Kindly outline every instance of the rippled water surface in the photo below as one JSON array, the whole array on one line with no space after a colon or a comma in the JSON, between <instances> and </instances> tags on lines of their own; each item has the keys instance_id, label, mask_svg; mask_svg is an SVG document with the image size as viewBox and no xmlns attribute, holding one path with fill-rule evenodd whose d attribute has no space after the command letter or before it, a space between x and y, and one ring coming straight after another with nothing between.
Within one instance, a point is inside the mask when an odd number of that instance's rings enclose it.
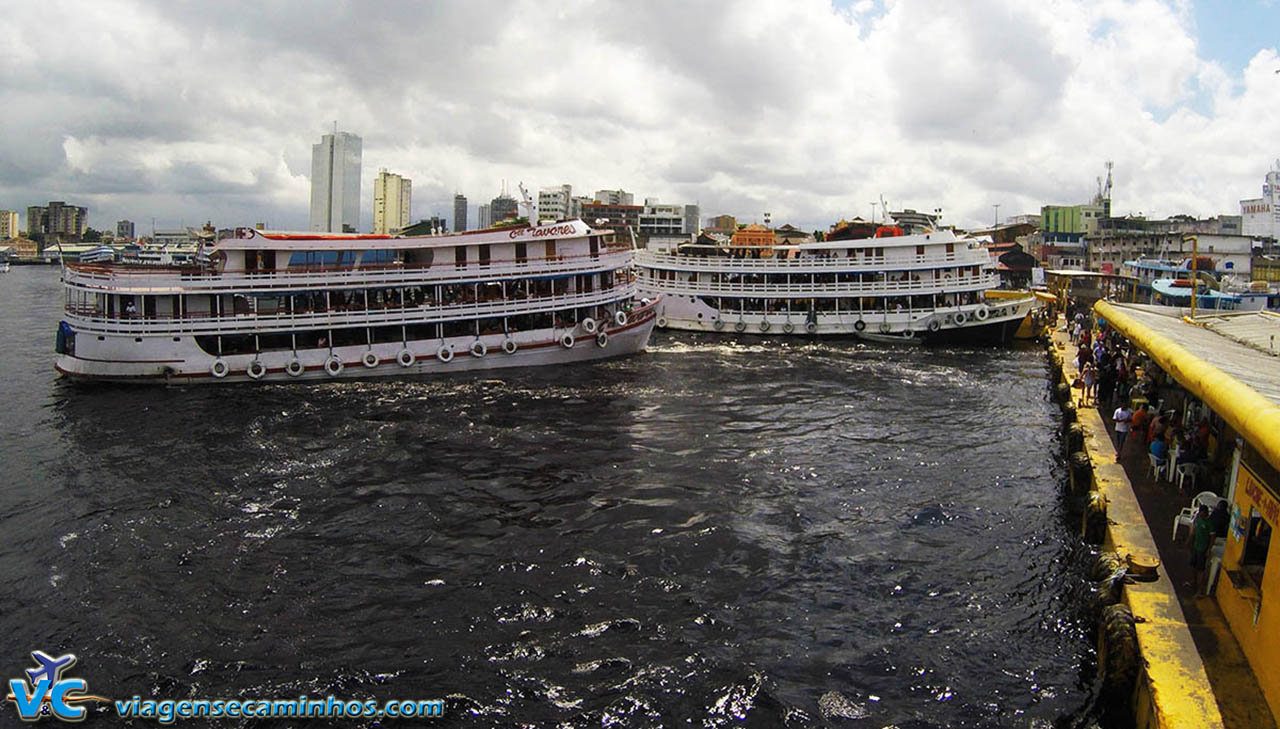
<instances>
[{"instance_id":1,"label":"rippled water surface","mask_svg":"<svg viewBox=\"0 0 1280 729\"><path fill-rule=\"evenodd\" d=\"M1058 507L1059 441L1039 350L974 351L875 347L848 341L778 343L659 334L644 355L603 363L440 379L321 385L216 386L182 389L69 386L55 378L51 351L61 298L56 269L26 267L0 276L3 486L0 490L1 661L5 679L21 675L32 649L77 653L76 675L105 697L206 698L326 696L385 699L448 697L446 726L694 726L1043 727L1070 724L1091 702L1083 668L1093 659L1080 608L1081 556Z\"/></svg>"}]
</instances>

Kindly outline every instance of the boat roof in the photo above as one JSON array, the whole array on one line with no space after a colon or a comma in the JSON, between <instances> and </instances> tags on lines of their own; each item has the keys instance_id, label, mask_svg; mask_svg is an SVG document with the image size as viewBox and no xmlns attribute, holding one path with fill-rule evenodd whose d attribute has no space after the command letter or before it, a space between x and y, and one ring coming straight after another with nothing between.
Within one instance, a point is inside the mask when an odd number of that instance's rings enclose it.
<instances>
[{"instance_id":1,"label":"boat roof","mask_svg":"<svg viewBox=\"0 0 1280 729\"><path fill-rule=\"evenodd\" d=\"M239 229L236 237L219 240L212 250L274 249L279 250L368 250L449 247L460 245L478 245L553 239L579 238L612 231L593 228L581 220L572 220L536 225L523 225L427 236L413 236L281 231L262 231L247 228Z\"/></svg>"},{"instance_id":2,"label":"boat roof","mask_svg":"<svg viewBox=\"0 0 1280 729\"><path fill-rule=\"evenodd\" d=\"M977 243L968 239L960 239L950 229L945 229L907 235L876 238L843 239L834 241L820 241L801 243L779 243L767 246L760 246L753 244L734 244L728 239L721 243L713 245L693 243L679 245L680 249L696 249L717 250L754 248L758 247L776 250L830 250L872 246L877 247L907 245L918 245L925 241L932 243L962 242L967 244L971 242ZM941 236L935 241L934 236Z\"/></svg>"},{"instance_id":3,"label":"boat roof","mask_svg":"<svg viewBox=\"0 0 1280 729\"><path fill-rule=\"evenodd\" d=\"M1190 298L1192 289L1189 283L1184 286L1176 286L1175 282L1183 279L1162 278L1151 281L1151 287L1160 294L1176 298ZM1239 297L1231 294L1225 294L1213 289L1204 288L1205 284L1201 282L1200 286L1203 290L1197 292L1198 298L1221 299L1227 301L1240 301Z\"/></svg>"}]
</instances>

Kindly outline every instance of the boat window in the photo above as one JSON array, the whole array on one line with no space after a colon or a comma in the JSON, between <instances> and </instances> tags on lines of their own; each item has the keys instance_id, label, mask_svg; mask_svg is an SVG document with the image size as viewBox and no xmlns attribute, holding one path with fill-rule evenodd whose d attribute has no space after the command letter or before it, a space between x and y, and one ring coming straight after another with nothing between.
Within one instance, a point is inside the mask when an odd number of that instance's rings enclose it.
<instances>
[{"instance_id":1,"label":"boat window","mask_svg":"<svg viewBox=\"0 0 1280 729\"><path fill-rule=\"evenodd\" d=\"M329 267L335 266L338 261L338 252L329 250L318 250L316 251L297 251L292 253L289 259L288 266L294 268Z\"/></svg>"},{"instance_id":2,"label":"boat window","mask_svg":"<svg viewBox=\"0 0 1280 729\"><path fill-rule=\"evenodd\" d=\"M479 261L481 265L489 265L491 259L490 252L490 245L484 244L479 246Z\"/></svg>"},{"instance_id":3,"label":"boat window","mask_svg":"<svg viewBox=\"0 0 1280 729\"><path fill-rule=\"evenodd\" d=\"M556 241L552 240L547 240L545 243L545 259L552 260L556 258Z\"/></svg>"},{"instance_id":4,"label":"boat window","mask_svg":"<svg viewBox=\"0 0 1280 729\"><path fill-rule=\"evenodd\" d=\"M527 261L527 244L522 242L515 244L515 260L520 263Z\"/></svg>"},{"instance_id":5,"label":"boat window","mask_svg":"<svg viewBox=\"0 0 1280 729\"><path fill-rule=\"evenodd\" d=\"M466 247L462 245L455 246L455 263L458 268L465 267L467 262L467 254Z\"/></svg>"}]
</instances>

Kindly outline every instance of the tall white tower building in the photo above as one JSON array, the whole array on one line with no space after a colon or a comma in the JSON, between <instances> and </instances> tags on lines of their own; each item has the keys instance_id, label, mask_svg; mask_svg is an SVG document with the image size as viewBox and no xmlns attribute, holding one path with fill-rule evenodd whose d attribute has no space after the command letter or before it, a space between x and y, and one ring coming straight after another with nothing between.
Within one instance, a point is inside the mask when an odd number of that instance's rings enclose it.
<instances>
[{"instance_id":1,"label":"tall white tower building","mask_svg":"<svg viewBox=\"0 0 1280 729\"><path fill-rule=\"evenodd\" d=\"M332 133L323 135L321 143L313 145L311 191L310 230L324 232L358 232L359 228L362 148L362 139L356 135L336 130Z\"/></svg>"},{"instance_id":2,"label":"tall white tower building","mask_svg":"<svg viewBox=\"0 0 1280 729\"><path fill-rule=\"evenodd\" d=\"M394 233L408 226L411 221L411 180L382 169L374 182L373 213L374 217L373 234L389 234Z\"/></svg>"}]
</instances>

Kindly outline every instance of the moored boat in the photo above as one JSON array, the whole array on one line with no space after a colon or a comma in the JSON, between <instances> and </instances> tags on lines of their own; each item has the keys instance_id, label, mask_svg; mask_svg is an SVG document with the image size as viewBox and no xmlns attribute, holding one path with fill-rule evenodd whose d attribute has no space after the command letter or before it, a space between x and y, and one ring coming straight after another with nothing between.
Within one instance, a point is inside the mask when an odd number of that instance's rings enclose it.
<instances>
[{"instance_id":1,"label":"moored boat","mask_svg":"<svg viewBox=\"0 0 1280 729\"><path fill-rule=\"evenodd\" d=\"M195 265L68 263L64 266L65 314L57 332L56 369L74 379L174 383L324 380L435 373L592 360L638 352L646 346L660 300L636 308L631 246L617 242L612 231L595 229L577 220L536 226L521 225L455 234L417 237L308 233L273 233L244 229L202 251Z\"/></svg>"},{"instance_id":2,"label":"moored boat","mask_svg":"<svg viewBox=\"0 0 1280 729\"><path fill-rule=\"evenodd\" d=\"M962 344L1008 343L1036 303L1031 295L988 300L984 294L1000 283L990 254L976 241L958 238L952 230L929 230L907 233L895 226L881 226L874 237L777 245L761 250L688 244L672 252L641 250L636 255L641 295L660 297L657 326L696 331L766 334L854 335L871 340L900 342L921 340Z\"/></svg>"}]
</instances>

